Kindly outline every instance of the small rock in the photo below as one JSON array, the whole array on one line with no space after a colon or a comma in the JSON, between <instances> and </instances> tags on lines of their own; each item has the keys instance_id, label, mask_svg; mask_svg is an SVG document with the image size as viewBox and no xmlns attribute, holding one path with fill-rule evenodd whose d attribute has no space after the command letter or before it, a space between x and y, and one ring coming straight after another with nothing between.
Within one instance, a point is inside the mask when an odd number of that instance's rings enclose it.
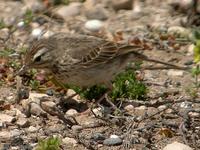
<instances>
[{"instance_id":1,"label":"small rock","mask_svg":"<svg viewBox=\"0 0 200 150\"><path fill-rule=\"evenodd\" d=\"M5 122L10 123L14 123L12 122L16 121L16 118L8 115L6 114L0 114L0 121L3 123L7 123Z\"/></svg>"},{"instance_id":2,"label":"small rock","mask_svg":"<svg viewBox=\"0 0 200 150\"><path fill-rule=\"evenodd\" d=\"M1 131L0 134L0 139L3 141L7 141L11 139L11 132L9 131Z\"/></svg>"},{"instance_id":3,"label":"small rock","mask_svg":"<svg viewBox=\"0 0 200 150\"><path fill-rule=\"evenodd\" d=\"M43 110L52 115L56 115L57 114L56 107L56 103L55 103L52 101L43 101L45 102L41 102L41 106Z\"/></svg>"},{"instance_id":4,"label":"small rock","mask_svg":"<svg viewBox=\"0 0 200 150\"><path fill-rule=\"evenodd\" d=\"M37 0L23 0L23 2L25 5L26 6L22 9L27 10L32 10L34 12L40 12L45 10L44 2L43 4L41 1Z\"/></svg>"},{"instance_id":5,"label":"small rock","mask_svg":"<svg viewBox=\"0 0 200 150\"><path fill-rule=\"evenodd\" d=\"M133 0L112 0L111 3L111 7L112 5L113 9L117 11L122 9L126 9L131 10L133 5Z\"/></svg>"},{"instance_id":6,"label":"small rock","mask_svg":"<svg viewBox=\"0 0 200 150\"><path fill-rule=\"evenodd\" d=\"M159 111L161 111L167 108L167 106L165 105L160 105L158 108Z\"/></svg>"},{"instance_id":7,"label":"small rock","mask_svg":"<svg viewBox=\"0 0 200 150\"><path fill-rule=\"evenodd\" d=\"M94 133L94 135L90 138L97 142L100 141L101 141L105 140L105 136L101 133Z\"/></svg>"},{"instance_id":8,"label":"small rock","mask_svg":"<svg viewBox=\"0 0 200 150\"><path fill-rule=\"evenodd\" d=\"M147 112L148 115L152 115L157 113L158 111L158 109L154 107L148 107Z\"/></svg>"},{"instance_id":9,"label":"small rock","mask_svg":"<svg viewBox=\"0 0 200 150\"><path fill-rule=\"evenodd\" d=\"M174 70L172 69L168 71L167 74L169 76L177 76L182 77L184 73L182 70Z\"/></svg>"},{"instance_id":10,"label":"small rock","mask_svg":"<svg viewBox=\"0 0 200 150\"><path fill-rule=\"evenodd\" d=\"M48 89L46 92L47 95L49 96L53 96L54 94L53 90L52 89Z\"/></svg>"},{"instance_id":11,"label":"small rock","mask_svg":"<svg viewBox=\"0 0 200 150\"><path fill-rule=\"evenodd\" d=\"M19 118L16 123L19 127L25 128L29 126L30 124L30 122L25 118Z\"/></svg>"},{"instance_id":12,"label":"small rock","mask_svg":"<svg viewBox=\"0 0 200 150\"><path fill-rule=\"evenodd\" d=\"M69 109L65 114L68 116L74 116L78 114L77 110L73 109Z\"/></svg>"},{"instance_id":13,"label":"small rock","mask_svg":"<svg viewBox=\"0 0 200 150\"><path fill-rule=\"evenodd\" d=\"M95 108L92 110L95 115L98 116L103 117L103 115L102 108L100 107L96 108Z\"/></svg>"},{"instance_id":14,"label":"small rock","mask_svg":"<svg viewBox=\"0 0 200 150\"><path fill-rule=\"evenodd\" d=\"M33 29L31 33L31 35L33 38L37 38L41 37L42 33L42 29L38 28L34 29Z\"/></svg>"},{"instance_id":15,"label":"small rock","mask_svg":"<svg viewBox=\"0 0 200 150\"><path fill-rule=\"evenodd\" d=\"M162 149L164 150L194 150L192 148L184 144L178 142L174 142L170 144L169 144Z\"/></svg>"},{"instance_id":16,"label":"small rock","mask_svg":"<svg viewBox=\"0 0 200 150\"><path fill-rule=\"evenodd\" d=\"M66 138L62 139L62 142L67 145L72 144L70 145L76 146L77 145L77 141L73 138L65 137Z\"/></svg>"},{"instance_id":17,"label":"small rock","mask_svg":"<svg viewBox=\"0 0 200 150\"><path fill-rule=\"evenodd\" d=\"M53 35L54 35L54 32L49 30L47 31L45 31L45 33L43 35L44 38L48 38Z\"/></svg>"},{"instance_id":18,"label":"small rock","mask_svg":"<svg viewBox=\"0 0 200 150\"><path fill-rule=\"evenodd\" d=\"M103 22L99 20L90 20L85 23L85 28L90 31L92 32L96 32L102 29L103 27Z\"/></svg>"},{"instance_id":19,"label":"small rock","mask_svg":"<svg viewBox=\"0 0 200 150\"><path fill-rule=\"evenodd\" d=\"M146 106L138 106L140 107L135 107L135 109L134 114L138 116L144 116L146 112L147 108Z\"/></svg>"},{"instance_id":20,"label":"small rock","mask_svg":"<svg viewBox=\"0 0 200 150\"><path fill-rule=\"evenodd\" d=\"M188 46L187 56L193 56L194 52L195 45L193 44L192 44Z\"/></svg>"},{"instance_id":21,"label":"small rock","mask_svg":"<svg viewBox=\"0 0 200 150\"><path fill-rule=\"evenodd\" d=\"M17 27L19 28L23 28L25 24L24 21L21 21L17 23Z\"/></svg>"},{"instance_id":22,"label":"small rock","mask_svg":"<svg viewBox=\"0 0 200 150\"><path fill-rule=\"evenodd\" d=\"M195 118L199 118L200 117L200 113L196 112L189 112L189 114L188 115Z\"/></svg>"},{"instance_id":23,"label":"small rock","mask_svg":"<svg viewBox=\"0 0 200 150\"><path fill-rule=\"evenodd\" d=\"M11 137L15 137L21 135L21 131L17 129L12 130L10 131L11 135Z\"/></svg>"},{"instance_id":24,"label":"small rock","mask_svg":"<svg viewBox=\"0 0 200 150\"><path fill-rule=\"evenodd\" d=\"M9 29L8 28L4 28L0 30L0 38L2 39L6 39L9 35Z\"/></svg>"},{"instance_id":25,"label":"small rock","mask_svg":"<svg viewBox=\"0 0 200 150\"><path fill-rule=\"evenodd\" d=\"M103 143L105 145L111 146L120 145L122 144L122 140L119 136L115 135L111 135L110 138L104 140Z\"/></svg>"},{"instance_id":26,"label":"small rock","mask_svg":"<svg viewBox=\"0 0 200 150\"><path fill-rule=\"evenodd\" d=\"M193 60L189 60L185 62L184 65L188 65L188 66L193 64L194 63Z\"/></svg>"},{"instance_id":27,"label":"small rock","mask_svg":"<svg viewBox=\"0 0 200 150\"><path fill-rule=\"evenodd\" d=\"M35 126L30 126L27 130L28 132L33 133L39 130L37 129L39 128L33 127Z\"/></svg>"},{"instance_id":28,"label":"small rock","mask_svg":"<svg viewBox=\"0 0 200 150\"><path fill-rule=\"evenodd\" d=\"M73 125L71 128L73 132L77 133L81 131L83 128L82 126L78 125Z\"/></svg>"},{"instance_id":29,"label":"small rock","mask_svg":"<svg viewBox=\"0 0 200 150\"><path fill-rule=\"evenodd\" d=\"M134 111L134 106L130 104L124 107L124 108L127 112L131 112Z\"/></svg>"},{"instance_id":30,"label":"small rock","mask_svg":"<svg viewBox=\"0 0 200 150\"><path fill-rule=\"evenodd\" d=\"M189 37L189 35L190 31L183 27L179 26L171 26L173 27L169 27L168 30L168 34L177 35L175 36L182 37Z\"/></svg>"},{"instance_id":31,"label":"small rock","mask_svg":"<svg viewBox=\"0 0 200 150\"><path fill-rule=\"evenodd\" d=\"M42 109L39 104L35 103L30 103L30 109L27 110L30 111L31 114L38 116L42 116L46 117L47 115L47 113L43 110Z\"/></svg>"},{"instance_id":32,"label":"small rock","mask_svg":"<svg viewBox=\"0 0 200 150\"><path fill-rule=\"evenodd\" d=\"M70 97L71 96L76 94L76 92L74 90L70 89L69 90L68 88L67 93L66 95Z\"/></svg>"},{"instance_id":33,"label":"small rock","mask_svg":"<svg viewBox=\"0 0 200 150\"><path fill-rule=\"evenodd\" d=\"M180 107L186 109L187 109L190 108L188 109L192 108L192 103L187 101L180 103Z\"/></svg>"},{"instance_id":34,"label":"small rock","mask_svg":"<svg viewBox=\"0 0 200 150\"><path fill-rule=\"evenodd\" d=\"M69 17L73 17L79 15L81 11L82 5L82 3L77 2L73 2L68 5L65 5L58 8L56 8L55 13L57 15L63 18L64 19L68 19Z\"/></svg>"},{"instance_id":35,"label":"small rock","mask_svg":"<svg viewBox=\"0 0 200 150\"><path fill-rule=\"evenodd\" d=\"M102 4L98 4L96 5L90 9L86 10L85 13L86 17L89 19L91 19L104 20L108 19L109 14L107 10L104 8Z\"/></svg>"}]
</instances>

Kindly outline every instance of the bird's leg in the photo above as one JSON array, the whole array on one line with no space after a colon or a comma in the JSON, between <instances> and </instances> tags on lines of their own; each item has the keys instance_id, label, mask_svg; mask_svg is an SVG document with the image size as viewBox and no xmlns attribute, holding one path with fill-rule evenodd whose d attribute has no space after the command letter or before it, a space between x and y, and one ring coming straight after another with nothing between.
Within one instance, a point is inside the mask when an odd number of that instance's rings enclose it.
<instances>
[{"instance_id":1,"label":"bird's leg","mask_svg":"<svg viewBox=\"0 0 200 150\"><path fill-rule=\"evenodd\" d=\"M112 92L113 86L111 82L109 80L108 82L104 82L104 84L108 89L108 91L102 96L100 98L97 102L96 100L96 104L102 106L100 105L101 101L105 99L108 104L112 106L111 107L115 110L116 110L120 111L114 103L110 100L108 95Z\"/></svg>"}]
</instances>

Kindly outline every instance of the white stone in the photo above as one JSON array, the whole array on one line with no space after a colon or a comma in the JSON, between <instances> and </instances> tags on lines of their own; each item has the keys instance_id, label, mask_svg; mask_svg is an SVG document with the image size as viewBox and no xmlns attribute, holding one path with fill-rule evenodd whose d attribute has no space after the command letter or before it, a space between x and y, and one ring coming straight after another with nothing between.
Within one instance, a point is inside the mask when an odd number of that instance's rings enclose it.
<instances>
[{"instance_id":1,"label":"white stone","mask_svg":"<svg viewBox=\"0 0 200 150\"><path fill-rule=\"evenodd\" d=\"M75 146L77 145L77 142L74 138L64 137L66 138L62 139L62 142L67 145L69 144L73 144L71 145Z\"/></svg>"},{"instance_id":2,"label":"white stone","mask_svg":"<svg viewBox=\"0 0 200 150\"><path fill-rule=\"evenodd\" d=\"M96 108L95 108L92 110L95 115L98 116L103 117L102 108L100 107Z\"/></svg>"},{"instance_id":3,"label":"white stone","mask_svg":"<svg viewBox=\"0 0 200 150\"><path fill-rule=\"evenodd\" d=\"M193 44L192 44L188 46L188 49L187 56L192 56L194 53L194 49L195 45Z\"/></svg>"},{"instance_id":4,"label":"white stone","mask_svg":"<svg viewBox=\"0 0 200 150\"><path fill-rule=\"evenodd\" d=\"M85 28L90 31L95 32L96 32L103 28L104 25L102 21L94 19L95 20L90 20L85 23Z\"/></svg>"},{"instance_id":5,"label":"white stone","mask_svg":"<svg viewBox=\"0 0 200 150\"><path fill-rule=\"evenodd\" d=\"M174 142L170 144L169 144L162 149L164 150L194 150L192 148L184 144L178 142Z\"/></svg>"},{"instance_id":6,"label":"white stone","mask_svg":"<svg viewBox=\"0 0 200 150\"><path fill-rule=\"evenodd\" d=\"M111 135L110 138L119 138L119 136L117 135Z\"/></svg>"},{"instance_id":7,"label":"white stone","mask_svg":"<svg viewBox=\"0 0 200 150\"><path fill-rule=\"evenodd\" d=\"M34 133L35 132L39 129L33 126L31 126L27 129L28 131L29 132Z\"/></svg>"},{"instance_id":8,"label":"white stone","mask_svg":"<svg viewBox=\"0 0 200 150\"><path fill-rule=\"evenodd\" d=\"M124 109L129 112L132 111L134 111L134 106L130 104L126 106L125 105Z\"/></svg>"},{"instance_id":9,"label":"white stone","mask_svg":"<svg viewBox=\"0 0 200 150\"><path fill-rule=\"evenodd\" d=\"M68 116L74 116L78 114L77 110L73 109L69 109L65 114Z\"/></svg>"},{"instance_id":10,"label":"white stone","mask_svg":"<svg viewBox=\"0 0 200 150\"><path fill-rule=\"evenodd\" d=\"M17 27L20 27L18 28L24 27L25 24L24 21L21 21L17 23Z\"/></svg>"},{"instance_id":11,"label":"white stone","mask_svg":"<svg viewBox=\"0 0 200 150\"><path fill-rule=\"evenodd\" d=\"M0 121L3 122L7 122L12 123L15 119L15 118L6 114L0 114Z\"/></svg>"},{"instance_id":12,"label":"white stone","mask_svg":"<svg viewBox=\"0 0 200 150\"><path fill-rule=\"evenodd\" d=\"M39 38L42 34L42 29L38 28L36 28L32 30L31 35L35 38Z\"/></svg>"},{"instance_id":13,"label":"white stone","mask_svg":"<svg viewBox=\"0 0 200 150\"><path fill-rule=\"evenodd\" d=\"M160 105L158 108L159 111L161 111L167 108L167 106L165 105Z\"/></svg>"},{"instance_id":14,"label":"white stone","mask_svg":"<svg viewBox=\"0 0 200 150\"><path fill-rule=\"evenodd\" d=\"M172 69L168 71L167 74L169 76L177 76L182 77L184 73L182 70L174 70Z\"/></svg>"}]
</instances>

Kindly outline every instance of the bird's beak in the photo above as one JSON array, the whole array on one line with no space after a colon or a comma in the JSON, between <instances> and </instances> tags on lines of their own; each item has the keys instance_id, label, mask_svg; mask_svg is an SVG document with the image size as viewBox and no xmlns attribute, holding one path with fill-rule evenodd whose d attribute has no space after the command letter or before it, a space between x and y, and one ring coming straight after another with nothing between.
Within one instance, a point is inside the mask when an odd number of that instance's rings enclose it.
<instances>
[{"instance_id":1,"label":"bird's beak","mask_svg":"<svg viewBox=\"0 0 200 150\"><path fill-rule=\"evenodd\" d=\"M15 74L17 75L21 75L25 74L25 73L28 69L29 68L25 65L23 65L20 70Z\"/></svg>"}]
</instances>

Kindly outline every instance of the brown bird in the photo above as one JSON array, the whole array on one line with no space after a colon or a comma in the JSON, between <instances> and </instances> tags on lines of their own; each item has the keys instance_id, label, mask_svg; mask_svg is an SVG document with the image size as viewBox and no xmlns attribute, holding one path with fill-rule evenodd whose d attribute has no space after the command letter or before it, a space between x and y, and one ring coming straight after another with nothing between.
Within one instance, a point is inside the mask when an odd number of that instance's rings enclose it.
<instances>
[{"instance_id":1,"label":"brown bird","mask_svg":"<svg viewBox=\"0 0 200 150\"><path fill-rule=\"evenodd\" d=\"M43 69L50 73L60 82L66 84L73 85L84 88L99 84L103 84L111 89L112 87L111 81L115 78L114 77L125 69L128 62L135 62L143 60L168 65L178 69L184 68L174 65L151 59L144 55L139 52L139 50L144 49L140 46L134 46L125 44L121 44L109 41L99 38L91 36L85 35L70 34L64 33L58 33L46 39L42 39L33 44L27 52L25 56L24 64L22 68L20 69L19 74L22 74L26 71L31 68L39 69Z\"/></svg>"}]
</instances>

